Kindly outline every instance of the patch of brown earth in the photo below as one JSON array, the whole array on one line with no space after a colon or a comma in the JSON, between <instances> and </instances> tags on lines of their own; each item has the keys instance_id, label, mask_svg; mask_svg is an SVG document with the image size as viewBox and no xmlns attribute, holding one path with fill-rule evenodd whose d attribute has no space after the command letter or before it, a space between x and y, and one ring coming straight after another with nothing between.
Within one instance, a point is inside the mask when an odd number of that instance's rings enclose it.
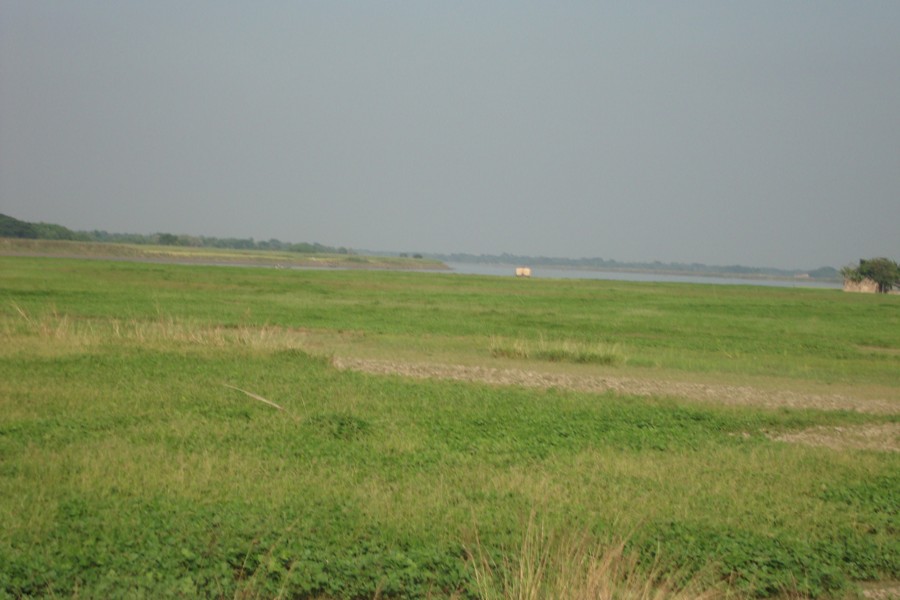
<instances>
[{"instance_id":1,"label":"patch of brown earth","mask_svg":"<svg viewBox=\"0 0 900 600\"><path fill-rule=\"evenodd\" d=\"M869 352L879 354L884 354L892 356L900 356L900 349L894 348L890 348L875 346L856 346L860 351Z\"/></svg>"},{"instance_id":2,"label":"patch of brown earth","mask_svg":"<svg viewBox=\"0 0 900 600\"><path fill-rule=\"evenodd\" d=\"M618 377L546 373L517 369L504 369L488 367L406 362L336 357L332 361L337 368L376 374L395 375L417 378L433 378L548 389L556 388L595 393L611 392L626 395L682 397L693 400L735 405L749 405L773 408L808 408L824 410L847 410L877 414L896 414L900 408L897 401L858 398L842 395L819 395L783 390L764 390L751 387Z\"/></svg>"},{"instance_id":3,"label":"patch of brown earth","mask_svg":"<svg viewBox=\"0 0 900 600\"><path fill-rule=\"evenodd\" d=\"M900 452L900 423L886 423L888 424L832 427L819 426L801 431L771 436L772 440L838 449L860 449L890 452Z\"/></svg>"},{"instance_id":4,"label":"patch of brown earth","mask_svg":"<svg viewBox=\"0 0 900 600\"><path fill-rule=\"evenodd\" d=\"M900 584L894 583L874 586L864 590L862 595L866 598L872 600L896 600L900 599Z\"/></svg>"}]
</instances>

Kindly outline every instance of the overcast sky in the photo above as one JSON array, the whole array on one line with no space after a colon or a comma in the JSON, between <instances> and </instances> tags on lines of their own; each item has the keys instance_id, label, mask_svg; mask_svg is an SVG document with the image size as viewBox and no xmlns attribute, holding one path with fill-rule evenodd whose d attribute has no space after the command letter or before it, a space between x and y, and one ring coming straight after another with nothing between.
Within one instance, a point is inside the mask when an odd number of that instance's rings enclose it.
<instances>
[{"instance_id":1,"label":"overcast sky","mask_svg":"<svg viewBox=\"0 0 900 600\"><path fill-rule=\"evenodd\" d=\"M0 214L80 228L142 233L165 232L292 241L391 251L495 253L801 268L844 265L872 255L900 258L900 5L899 1L589 2L91 1L0 0Z\"/></svg>"}]
</instances>

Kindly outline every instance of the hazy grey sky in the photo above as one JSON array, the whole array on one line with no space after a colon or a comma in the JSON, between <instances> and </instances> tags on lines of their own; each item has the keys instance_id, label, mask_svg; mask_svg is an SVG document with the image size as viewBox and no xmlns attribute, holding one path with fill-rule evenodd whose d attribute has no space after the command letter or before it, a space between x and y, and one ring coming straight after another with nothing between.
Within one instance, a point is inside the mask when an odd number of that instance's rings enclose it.
<instances>
[{"instance_id":1,"label":"hazy grey sky","mask_svg":"<svg viewBox=\"0 0 900 600\"><path fill-rule=\"evenodd\" d=\"M55 222L77 229L248 237L397 251L499 253L808 268L849 264L864 256L900 256L900 2L895 0L698 2L309 2L0 0L0 212L25 220Z\"/></svg>"}]
</instances>

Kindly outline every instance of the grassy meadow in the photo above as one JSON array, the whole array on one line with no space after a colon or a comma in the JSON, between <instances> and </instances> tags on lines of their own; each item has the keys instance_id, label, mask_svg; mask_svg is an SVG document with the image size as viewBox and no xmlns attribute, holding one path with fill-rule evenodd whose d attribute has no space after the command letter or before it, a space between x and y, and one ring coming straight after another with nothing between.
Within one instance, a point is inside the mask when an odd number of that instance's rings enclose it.
<instances>
[{"instance_id":1,"label":"grassy meadow","mask_svg":"<svg viewBox=\"0 0 900 600\"><path fill-rule=\"evenodd\" d=\"M823 447L774 439L803 431L896 426L900 412L900 298L806 289L483 277L436 273L357 270L325 271L0 256L0 597L479 598L857 597L866 585L894 585L900 577L900 454L891 448ZM396 364L438 364L657 382L660 393L634 395L375 374L336 368L340 358ZM665 392L665 382L741 386L762 396L785 393L851 398L859 410L759 406L687 398Z\"/></svg>"}]
</instances>

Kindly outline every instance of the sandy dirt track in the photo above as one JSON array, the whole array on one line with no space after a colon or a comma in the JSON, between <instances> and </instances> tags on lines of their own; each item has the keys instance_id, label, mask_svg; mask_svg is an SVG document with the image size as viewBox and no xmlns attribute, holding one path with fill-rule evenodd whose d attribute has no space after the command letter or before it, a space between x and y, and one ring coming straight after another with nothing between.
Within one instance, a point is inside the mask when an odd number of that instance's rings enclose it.
<instances>
[{"instance_id":1,"label":"sandy dirt track","mask_svg":"<svg viewBox=\"0 0 900 600\"><path fill-rule=\"evenodd\" d=\"M535 388L556 388L595 393L613 392L628 395L676 397L722 404L759 406L773 408L783 407L828 410L847 410L877 414L892 414L900 412L900 401L862 399L841 395L817 395L786 391L769 391L746 386L680 382L620 377L559 374L513 369L426 363L415 363L368 359L336 358L332 361L337 368L377 374L387 374L418 378L432 378L479 382L498 385L513 385Z\"/></svg>"},{"instance_id":2,"label":"sandy dirt track","mask_svg":"<svg viewBox=\"0 0 900 600\"><path fill-rule=\"evenodd\" d=\"M816 395L783 390L764 390L746 386L679 382L619 377L543 373L529 370L426 363L415 363L381 360L336 357L332 360L336 368L382 375L394 375L424 379L430 378L487 383L493 385L511 385L544 389L555 388L594 393L613 393L644 396L674 397L719 404L756 406L768 408L804 408L824 410L846 410L874 414L897 414L900 405L897 401L864 399L841 395ZM821 427L772 437L779 441L833 448L849 448L900 452L900 422L887 424L835 427Z\"/></svg>"}]
</instances>

